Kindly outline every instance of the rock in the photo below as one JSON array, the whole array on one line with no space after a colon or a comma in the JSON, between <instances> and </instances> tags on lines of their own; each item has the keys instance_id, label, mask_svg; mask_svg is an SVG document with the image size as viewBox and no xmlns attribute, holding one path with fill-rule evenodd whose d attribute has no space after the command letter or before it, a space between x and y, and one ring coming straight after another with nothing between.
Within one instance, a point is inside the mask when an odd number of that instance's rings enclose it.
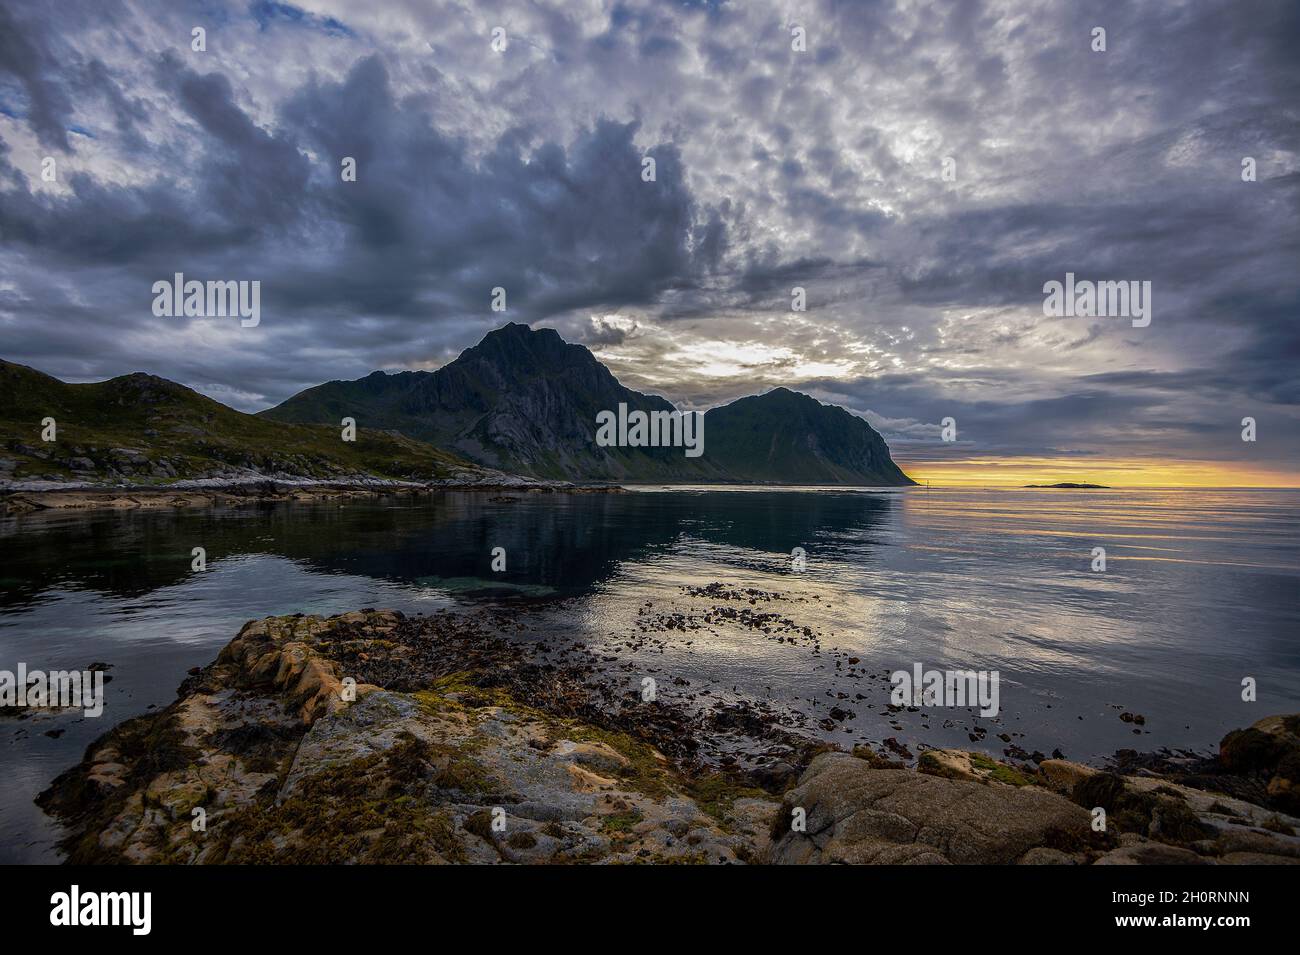
<instances>
[{"instance_id":1,"label":"rock","mask_svg":"<svg viewBox=\"0 0 1300 955\"><path fill-rule=\"evenodd\" d=\"M1224 855L1218 860L1220 864L1235 865L1293 865L1300 864L1300 859L1293 857L1281 856L1259 853L1237 852Z\"/></svg>"},{"instance_id":2,"label":"rock","mask_svg":"<svg viewBox=\"0 0 1300 955\"><path fill-rule=\"evenodd\" d=\"M1213 855L1225 855L1248 853L1258 855L1281 856L1300 862L1300 837L1284 835L1260 829L1243 828L1234 826L1226 829L1217 836L1209 848Z\"/></svg>"},{"instance_id":3,"label":"rock","mask_svg":"<svg viewBox=\"0 0 1300 955\"><path fill-rule=\"evenodd\" d=\"M628 759L606 744L599 742L577 743L568 739L558 741L552 749L552 754L562 759L568 759L595 772L613 775L620 773L630 765Z\"/></svg>"},{"instance_id":4,"label":"rock","mask_svg":"<svg viewBox=\"0 0 1300 955\"><path fill-rule=\"evenodd\" d=\"M1122 846L1105 854L1096 861L1096 865L1205 865L1208 861L1190 850L1154 842L1147 842L1142 844Z\"/></svg>"},{"instance_id":5,"label":"rock","mask_svg":"<svg viewBox=\"0 0 1300 955\"><path fill-rule=\"evenodd\" d=\"M1107 864L1134 864L1176 862L1183 857L1151 848L1158 845L1165 849L1187 851L1215 862L1230 855L1255 855L1300 858L1300 838L1295 834L1300 821L1231 797L1200 791L1157 776L1121 776L1112 772L1085 774L1073 789L1073 799L1086 808L1095 804L1106 809L1108 826L1124 849L1134 851L1108 855Z\"/></svg>"},{"instance_id":6,"label":"rock","mask_svg":"<svg viewBox=\"0 0 1300 955\"><path fill-rule=\"evenodd\" d=\"M1080 781L1096 774L1099 770L1066 760L1048 759L1040 762L1039 767L1052 789L1067 794L1071 793Z\"/></svg>"},{"instance_id":7,"label":"rock","mask_svg":"<svg viewBox=\"0 0 1300 955\"><path fill-rule=\"evenodd\" d=\"M1228 815L1244 820L1255 826L1261 826L1273 819L1300 832L1300 819L1282 814L1246 801L1214 792L1207 792L1157 777L1144 777L1128 775L1122 778L1125 786L1132 791L1154 794L1161 791L1168 794L1175 794L1183 800L1204 820L1208 817Z\"/></svg>"},{"instance_id":8,"label":"rock","mask_svg":"<svg viewBox=\"0 0 1300 955\"><path fill-rule=\"evenodd\" d=\"M1300 820L1276 809L1180 784L1174 778L1234 780L1216 761L1155 755L1133 762L1139 775L1102 772L1054 757L1030 773L978 751L922 750L917 772L862 745L851 755L799 740L763 752L760 773L748 773L728 754L717 771L688 775L677 766L700 766L696 723L664 706L649 720L640 708L602 708L584 669L537 663L518 642L498 639L457 613L417 618L368 609L327 618L299 614L248 622L210 665L189 673L173 705L120 724L89 747L82 763L62 775L37 801L67 825L66 848L73 863L675 862L1083 864L1291 863L1300 859ZM1289 779L1288 752L1295 727L1276 717L1226 740L1227 761L1244 772ZM1108 833L1092 832L1090 808L1107 808ZM193 808L206 810L206 832L191 829ZM760 787L781 789L793 782L781 806ZM742 725L746 714L729 709L725 725ZM807 825L795 832L799 809Z\"/></svg>"},{"instance_id":9,"label":"rock","mask_svg":"<svg viewBox=\"0 0 1300 955\"><path fill-rule=\"evenodd\" d=\"M1083 777L1075 786L1071 796L1074 802L1088 809L1099 807L1106 810L1107 828L1118 833L1134 833L1169 843L1188 844L1205 838L1211 831L1179 791L1157 780L1154 788L1148 789L1136 784L1134 777L1124 777L1112 772L1101 772Z\"/></svg>"},{"instance_id":10,"label":"rock","mask_svg":"<svg viewBox=\"0 0 1300 955\"><path fill-rule=\"evenodd\" d=\"M715 788L699 800L661 752L625 734L544 713L534 692L525 706L495 682L500 668L485 675L485 687L468 682L465 669L443 678L422 675L464 666L484 642L476 632L463 635L464 645L430 639L424 625L392 612L362 611L328 619L299 615L249 622L209 666L185 680L178 700L160 713L125 722L92 747L85 763L64 774L40 798L41 806L68 822L70 861L150 863L745 862L760 858L776 803L746 791ZM342 675L373 666L395 685L413 682L424 689L405 693L358 681L355 701L343 699ZM191 809L205 809L207 830L193 832Z\"/></svg>"},{"instance_id":11,"label":"rock","mask_svg":"<svg viewBox=\"0 0 1300 955\"><path fill-rule=\"evenodd\" d=\"M94 786L106 789L114 789L125 785L125 778L127 771L126 765L116 762L95 763L87 775L87 781Z\"/></svg>"},{"instance_id":12,"label":"rock","mask_svg":"<svg viewBox=\"0 0 1300 955\"><path fill-rule=\"evenodd\" d=\"M1266 791L1272 807L1294 815L1300 814L1300 714L1267 716L1248 728L1228 733L1220 743L1219 762L1230 772L1267 778Z\"/></svg>"},{"instance_id":13,"label":"rock","mask_svg":"<svg viewBox=\"0 0 1300 955\"><path fill-rule=\"evenodd\" d=\"M780 760L758 766L753 770L752 774L756 782L764 789L774 792L780 792L787 788L796 781L799 775L799 769L787 761Z\"/></svg>"},{"instance_id":14,"label":"rock","mask_svg":"<svg viewBox=\"0 0 1300 955\"><path fill-rule=\"evenodd\" d=\"M913 758L911 751L894 737L888 737L883 742L885 747L905 760L909 760Z\"/></svg>"},{"instance_id":15,"label":"rock","mask_svg":"<svg viewBox=\"0 0 1300 955\"><path fill-rule=\"evenodd\" d=\"M959 750L936 750L923 751L917 762L917 772L944 778L976 781L977 777L971 764L969 752Z\"/></svg>"},{"instance_id":16,"label":"rock","mask_svg":"<svg viewBox=\"0 0 1300 955\"><path fill-rule=\"evenodd\" d=\"M1028 785L1033 780L1014 767L996 760L983 753L952 749L940 750L925 750L918 759L917 770L922 773L946 778L1001 783L1019 786Z\"/></svg>"},{"instance_id":17,"label":"rock","mask_svg":"<svg viewBox=\"0 0 1300 955\"><path fill-rule=\"evenodd\" d=\"M904 770L874 769L867 762L843 753L827 753L816 757L794 790L787 794L775 825L769 858L776 863L1012 863L1036 847L1056 848L1068 853L1078 851L1093 843L1088 813L1064 798L1039 789L989 785L982 782L944 778ZM783 831L796 806L806 812L806 832Z\"/></svg>"},{"instance_id":18,"label":"rock","mask_svg":"<svg viewBox=\"0 0 1300 955\"><path fill-rule=\"evenodd\" d=\"M1025 865L1074 865L1079 863L1077 858L1059 850L1045 847L1037 847L1030 850L1019 860L1018 864Z\"/></svg>"}]
</instances>

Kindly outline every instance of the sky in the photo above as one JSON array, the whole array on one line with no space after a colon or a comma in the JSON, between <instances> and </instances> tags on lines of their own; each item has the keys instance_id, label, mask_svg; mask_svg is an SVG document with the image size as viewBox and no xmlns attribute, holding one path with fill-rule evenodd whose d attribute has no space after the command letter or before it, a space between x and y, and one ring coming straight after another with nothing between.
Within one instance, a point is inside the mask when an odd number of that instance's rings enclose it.
<instances>
[{"instance_id":1,"label":"sky","mask_svg":"<svg viewBox=\"0 0 1300 955\"><path fill-rule=\"evenodd\" d=\"M386 370L438 368L507 320L550 328L587 347L627 385L697 410L781 385L848 408L878 428L909 475L936 483L1016 484L1074 480L1119 485L1300 485L1300 2L1271 2L745 2L474 2L7 0L0 7L0 356L76 382L142 371L176 380L246 412L268 407L313 384ZM153 285L178 273L189 279L260 281L260 322L155 315ZM1124 315L1047 315L1044 285L1069 273L1084 281L1150 282L1150 323L1141 328ZM495 287L506 289L506 312L490 308ZM341 175L345 156L356 161L355 182ZM1249 416L1257 440L1241 440Z\"/></svg>"}]
</instances>

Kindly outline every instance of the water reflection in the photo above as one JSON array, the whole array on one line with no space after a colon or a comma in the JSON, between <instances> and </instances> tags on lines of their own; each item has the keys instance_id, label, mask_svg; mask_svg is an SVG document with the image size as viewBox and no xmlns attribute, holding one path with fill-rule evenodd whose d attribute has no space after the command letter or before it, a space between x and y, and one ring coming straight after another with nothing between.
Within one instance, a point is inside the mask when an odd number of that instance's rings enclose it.
<instances>
[{"instance_id":1,"label":"water reflection","mask_svg":"<svg viewBox=\"0 0 1300 955\"><path fill-rule=\"evenodd\" d=\"M1091 761L1123 747L1204 747L1262 715L1300 710L1300 494L1292 491L803 491L677 490L617 495L445 495L430 499L190 510L36 513L0 520L0 669L22 661L49 669L113 663L104 720L0 722L0 861L50 859L55 835L31 798L113 723L170 702L187 668L207 663L248 618L295 612L328 614L370 606L417 612L444 606L505 605L523 640L554 635L592 647L632 689L641 674L689 680L689 687L775 700L797 712L814 733L832 705L849 706L856 716L827 732L844 745L896 737L904 743L1003 749L1003 734L1020 746ZM999 670L1004 712L996 722L961 714L887 713L880 674L918 661L927 666ZM751 609L792 617L817 640L784 641L765 629L715 622L687 631L653 626L662 615L707 616L712 602L689 591L716 581L783 595ZM1260 703L1240 701L1242 677L1260 679ZM1146 715L1140 737L1116 716L1126 708ZM1107 573L1090 572L1091 548L1107 548ZM207 549L208 572L190 570L194 546ZM790 554L798 546L807 552L807 570L792 573ZM495 547L507 550L506 572L490 569Z\"/></svg>"},{"instance_id":2,"label":"water reflection","mask_svg":"<svg viewBox=\"0 0 1300 955\"><path fill-rule=\"evenodd\" d=\"M897 506L895 495L862 493L795 496L724 491L710 494L528 495L491 499L482 494L450 494L423 501L334 505L298 504L203 510L38 513L0 520L0 576L4 584L0 607L11 611L27 605L53 584L88 589L118 597L140 596L191 578L191 548L204 546L209 565L242 555L275 555L297 561L318 574L347 574L445 589L465 598L578 596L614 575L621 564L670 550L686 538L749 552L788 554L794 547L844 534L866 542L891 521ZM506 550L506 571L493 572L491 554L497 546Z\"/></svg>"}]
</instances>

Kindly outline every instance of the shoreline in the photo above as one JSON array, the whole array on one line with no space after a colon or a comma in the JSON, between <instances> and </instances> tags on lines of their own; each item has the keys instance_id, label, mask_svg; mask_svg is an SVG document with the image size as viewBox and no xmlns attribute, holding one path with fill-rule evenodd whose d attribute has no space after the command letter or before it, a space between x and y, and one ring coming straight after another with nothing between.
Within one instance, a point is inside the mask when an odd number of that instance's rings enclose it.
<instances>
[{"instance_id":1,"label":"shoreline","mask_svg":"<svg viewBox=\"0 0 1300 955\"><path fill-rule=\"evenodd\" d=\"M183 480L164 485L114 484L83 482L11 482L0 485L0 515L64 509L120 509L229 506L283 502L316 502L389 496L414 496L456 491L539 494L544 493L586 494L627 493L619 485L583 485L495 475L477 479L451 479L433 482L415 482L375 478L332 480L286 477L244 477Z\"/></svg>"},{"instance_id":2,"label":"shoreline","mask_svg":"<svg viewBox=\"0 0 1300 955\"><path fill-rule=\"evenodd\" d=\"M1216 756L1205 759L1128 752L1110 771L1056 759L1014 762L963 750L922 748L913 768L885 749L858 745L851 752L787 729L759 709L732 703L703 712L610 690L584 647L520 646L492 634L502 618L492 612L441 611L425 617L369 609L326 618L298 615L250 621L210 664L184 680L175 702L159 712L128 720L90 744L82 763L58 777L37 802L69 827L63 846L71 862L812 862L1101 864L1300 861L1300 785L1292 778L1300 747L1300 717L1271 717L1225 737ZM1104 806L1111 821L1105 833L1093 831L1091 809ZM805 812L805 832L787 825L796 808ZM204 809L206 831L190 829L195 809Z\"/></svg>"}]
</instances>

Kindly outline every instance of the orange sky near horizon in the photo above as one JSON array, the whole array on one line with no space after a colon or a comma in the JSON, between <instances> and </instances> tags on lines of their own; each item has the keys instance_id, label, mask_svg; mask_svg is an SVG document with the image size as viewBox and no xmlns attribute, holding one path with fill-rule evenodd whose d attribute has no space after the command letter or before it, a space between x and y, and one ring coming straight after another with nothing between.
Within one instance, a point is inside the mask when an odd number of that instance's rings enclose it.
<instances>
[{"instance_id":1,"label":"orange sky near horizon","mask_svg":"<svg viewBox=\"0 0 1300 955\"><path fill-rule=\"evenodd\" d=\"M1113 487L1300 487L1300 475L1293 472L1252 468L1216 461L1184 461L1176 462L1134 459L1010 458L974 458L955 460L909 460L905 455L895 454L895 462L915 481L937 486L1020 487L1029 484L1051 484L1063 482L1104 484Z\"/></svg>"}]
</instances>

